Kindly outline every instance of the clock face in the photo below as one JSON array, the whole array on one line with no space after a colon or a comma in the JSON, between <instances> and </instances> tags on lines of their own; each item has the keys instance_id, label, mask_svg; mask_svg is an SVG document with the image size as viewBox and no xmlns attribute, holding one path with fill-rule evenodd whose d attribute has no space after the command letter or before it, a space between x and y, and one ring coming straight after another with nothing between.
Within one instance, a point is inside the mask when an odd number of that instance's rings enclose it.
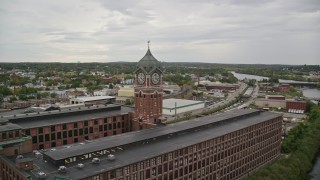
<instances>
[{"instance_id":1,"label":"clock face","mask_svg":"<svg viewBox=\"0 0 320 180\"><path fill-rule=\"evenodd\" d=\"M151 79L152 83L154 84L158 84L160 81L160 75L157 73L153 73Z\"/></svg>"},{"instance_id":2,"label":"clock face","mask_svg":"<svg viewBox=\"0 0 320 180\"><path fill-rule=\"evenodd\" d=\"M139 73L137 77L138 78L138 82L139 84L143 84L145 81L145 75L143 73Z\"/></svg>"}]
</instances>

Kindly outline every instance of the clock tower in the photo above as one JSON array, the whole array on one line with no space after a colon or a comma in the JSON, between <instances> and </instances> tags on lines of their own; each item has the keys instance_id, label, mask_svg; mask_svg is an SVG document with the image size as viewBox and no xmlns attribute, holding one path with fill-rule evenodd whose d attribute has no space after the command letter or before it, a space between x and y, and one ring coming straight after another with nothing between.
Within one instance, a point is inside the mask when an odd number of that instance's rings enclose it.
<instances>
[{"instance_id":1,"label":"clock tower","mask_svg":"<svg viewBox=\"0 0 320 180\"><path fill-rule=\"evenodd\" d=\"M155 127L157 122L159 122L159 118L162 114L163 89L162 72L161 64L151 53L149 46L149 41L148 44L148 49L145 55L137 64L135 72L134 89L134 103L135 105L133 122L132 124L133 130L145 129Z\"/></svg>"}]
</instances>

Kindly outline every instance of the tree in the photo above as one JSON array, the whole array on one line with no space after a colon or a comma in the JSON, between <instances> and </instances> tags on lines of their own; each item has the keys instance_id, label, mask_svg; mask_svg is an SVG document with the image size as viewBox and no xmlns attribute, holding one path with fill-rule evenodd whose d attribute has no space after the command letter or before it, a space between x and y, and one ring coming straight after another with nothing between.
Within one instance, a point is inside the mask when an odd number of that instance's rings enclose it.
<instances>
[{"instance_id":1,"label":"tree","mask_svg":"<svg viewBox=\"0 0 320 180\"><path fill-rule=\"evenodd\" d=\"M52 98L54 98L59 94L55 93L51 93L50 96Z\"/></svg>"}]
</instances>

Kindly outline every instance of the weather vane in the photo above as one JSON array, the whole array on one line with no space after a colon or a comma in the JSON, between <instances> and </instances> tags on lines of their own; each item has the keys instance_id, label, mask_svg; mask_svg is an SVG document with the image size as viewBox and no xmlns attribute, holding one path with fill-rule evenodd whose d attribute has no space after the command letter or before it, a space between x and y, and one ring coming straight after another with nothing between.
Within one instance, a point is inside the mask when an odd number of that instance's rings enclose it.
<instances>
[{"instance_id":1,"label":"weather vane","mask_svg":"<svg viewBox=\"0 0 320 180\"><path fill-rule=\"evenodd\" d=\"M148 45L148 50L149 48L150 40L147 41Z\"/></svg>"}]
</instances>

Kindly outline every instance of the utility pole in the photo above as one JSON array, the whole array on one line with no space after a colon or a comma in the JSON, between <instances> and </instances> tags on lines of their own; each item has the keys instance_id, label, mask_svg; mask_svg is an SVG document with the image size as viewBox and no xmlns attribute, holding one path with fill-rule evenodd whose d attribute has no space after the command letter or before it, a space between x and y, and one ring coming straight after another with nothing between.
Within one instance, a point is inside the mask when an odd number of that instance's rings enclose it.
<instances>
[{"instance_id":1,"label":"utility pole","mask_svg":"<svg viewBox=\"0 0 320 180\"><path fill-rule=\"evenodd\" d=\"M175 102L175 122L177 119L177 102Z\"/></svg>"}]
</instances>

